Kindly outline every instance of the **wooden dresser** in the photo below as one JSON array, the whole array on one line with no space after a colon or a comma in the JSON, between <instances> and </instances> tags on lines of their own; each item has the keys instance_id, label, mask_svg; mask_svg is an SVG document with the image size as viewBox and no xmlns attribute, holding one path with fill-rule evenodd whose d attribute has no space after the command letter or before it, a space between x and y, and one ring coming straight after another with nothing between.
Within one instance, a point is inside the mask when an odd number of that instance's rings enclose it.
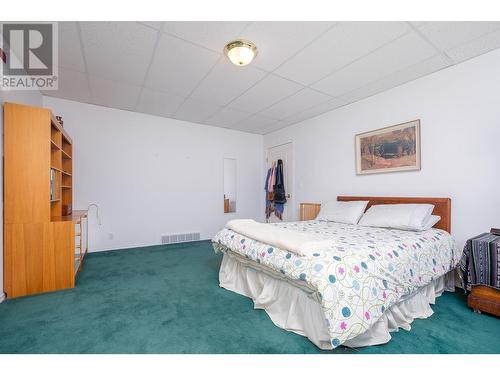
<instances>
[{"instance_id":1,"label":"wooden dresser","mask_svg":"<svg viewBox=\"0 0 500 375\"><path fill-rule=\"evenodd\" d=\"M7 298L16 297L74 287L76 275L81 268L87 249L86 211L73 211L71 215L63 216L63 210L72 206L73 191L72 170L72 139L48 109L10 103L4 103L4 286Z\"/></svg>"}]
</instances>

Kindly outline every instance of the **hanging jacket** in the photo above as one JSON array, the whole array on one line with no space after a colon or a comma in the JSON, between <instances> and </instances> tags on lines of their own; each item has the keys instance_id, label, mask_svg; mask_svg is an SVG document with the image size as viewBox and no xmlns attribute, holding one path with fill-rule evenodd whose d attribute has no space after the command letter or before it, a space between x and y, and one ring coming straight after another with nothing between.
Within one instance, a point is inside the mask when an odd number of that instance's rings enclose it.
<instances>
[{"instance_id":1,"label":"hanging jacket","mask_svg":"<svg viewBox=\"0 0 500 375\"><path fill-rule=\"evenodd\" d=\"M272 168L269 168L267 173L266 182L264 187L265 193L265 211L266 219L269 219L274 209L273 208L272 200L270 198L270 194L268 190L271 177L273 172L272 173Z\"/></svg>"},{"instance_id":2,"label":"hanging jacket","mask_svg":"<svg viewBox=\"0 0 500 375\"><path fill-rule=\"evenodd\" d=\"M277 163L276 170L276 176L274 188L274 202L279 204L283 204L287 202L284 182L283 165L283 161L279 158Z\"/></svg>"}]
</instances>

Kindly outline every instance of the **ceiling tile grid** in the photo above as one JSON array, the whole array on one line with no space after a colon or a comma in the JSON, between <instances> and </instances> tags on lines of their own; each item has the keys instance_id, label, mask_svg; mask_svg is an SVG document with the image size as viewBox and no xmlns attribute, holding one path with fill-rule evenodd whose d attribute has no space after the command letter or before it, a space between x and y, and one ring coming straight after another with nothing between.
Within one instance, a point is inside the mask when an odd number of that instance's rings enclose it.
<instances>
[{"instance_id":1,"label":"ceiling tile grid","mask_svg":"<svg viewBox=\"0 0 500 375\"><path fill-rule=\"evenodd\" d=\"M339 22L333 28L302 50L295 56L276 70L276 74L306 85L312 84L357 59L368 54L387 43L397 38L410 30L410 26L403 22Z\"/></svg>"},{"instance_id":2,"label":"ceiling tile grid","mask_svg":"<svg viewBox=\"0 0 500 375\"><path fill-rule=\"evenodd\" d=\"M185 42L177 38L164 34L161 35L148 72L144 85L147 88L167 91L171 91L180 95L187 97L192 91L209 72L219 59L220 57L217 53Z\"/></svg>"},{"instance_id":3,"label":"ceiling tile grid","mask_svg":"<svg viewBox=\"0 0 500 375\"><path fill-rule=\"evenodd\" d=\"M59 91L43 91L45 95L182 120L262 134L305 120L472 58L500 47L500 22L259 22L59 22ZM224 44L240 37L255 42L260 51L253 63L243 68L232 65L223 54Z\"/></svg>"},{"instance_id":4,"label":"ceiling tile grid","mask_svg":"<svg viewBox=\"0 0 500 375\"><path fill-rule=\"evenodd\" d=\"M253 64L267 71L273 71L302 49L335 25L335 22L302 22L298 28L297 22L253 22L244 29L240 36L252 41L259 47L259 56Z\"/></svg>"},{"instance_id":5,"label":"ceiling tile grid","mask_svg":"<svg viewBox=\"0 0 500 375\"><path fill-rule=\"evenodd\" d=\"M241 111L229 108L230 107L225 107L220 110L206 120L205 123L209 125L226 127L230 128L248 118L253 115L250 113Z\"/></svg>"},{"instance_id":6,"label":"ceiling tile grid","mask_svg":"<svg viewBox=\"0 0 500 375\"><path fill-rule=\"evenodd\" d=\"M89 76L90 88L92 97L91 100L92 104L103 105L109 107L122 109L134 111L141 91L141 87L121 82L106 79L99 77Z\"/></svg>"},{"instance_id":7,"label":"ceiling tile grid","mask_svg":"<svg viewBox=\"0 0 500 375\"><path fill-rule=\"evenodd\" d=\"M375 51L364 58L356 61L313 85L316 89L337 97L364 85L415 63L426 59L436 54L435 48L422 39L415 32L411 32L384 46Z\"/></svg>"},{"instance_id":8,"label":"ceiling tile grid","mask_svg":"<svg viewBox=\"0 0 500 375\"><path fill-rule=\"evenodd\" d=\"M83 45L83 51L87 65L87 72L91 75L139 85L143 83L144 77L153 52L158 32L135 22L81 22L80 26ZM68 51L59 51L61 55Z\"/></svg>"},{"instance_id":9,"label":"ceiling tile grid","mask_svg":"<svg viewBox=\"0 0 500 375\"><path fill-rule=\"evenodd\" d=\"M275 75L269 74L263 79L233 101L228 104L231 108L243 110L256 113L285 98L297 92L303 88L303 86Z\"/></svg>"},{"instance_id":10,"label":"ceiling tile grid","mask_svg":"<svg viewBox=\"0 0 500 375\"><path fill-rule=\"evenodd\" d=\"M264 71L256 68L251 65L243 68L233 65L228 59L220 58L216 66L211 70L194 91L191 96L196 99L224 106L242 94L253 86L268 74Z\"/></svg>"},{"instance_id":11,"label":"ceiling tile grid","mask_svg":"<svg viewBox=\"0 0 500 375\"><path fill-rule=\"evenodd\" d=\"M138 103L136 107L136 111L166 117L172 117L179 108L184 102L185 98L176 94L152 90L147 88L143 88Z\"/></svg>"},{"instance_id":12,"label":"ceiling tile grid","mask_svg":"<svg viewBox=\"0 0 500 375\"><path fill-rule=\"evenodd\" d=\"M184 120L199 123L203 123L211 117L221 109L221 107L215 105L189 98L182 103L182 104L172 117L180 120Z\"/></svg>"},{"instance_id":13,"label":"ceiling tile grid","mask_svg":"<svg viewBox=\"0 0 500 375\"><path fill-rule=\"evenodd\" d=\"M351 103L364 98L368 97L410 81L435 72L451 65L450 64L449 59L443 54L439 54L404 68L349 92L339 97L347 103Z\"/></svg>"},{"instance_id":14,"label":"ceiling tile grid","mask_svg":"<svg viewBox=\"0 0 500 375\"><path fill-rule=\"evenodd\" d=\"M331 97L327 95L309 88L305 88L260 112L261 114L271 118L284 119L297 114L314 106L325 102L331 99Z\"/></svg>"},{"instance_id":15,"label":"ceiling tile grid","mask_svg":"<svg viewBox=\"0 0 500 375\"><path fill-rule=\"evenodd\" d=\"M278 120L269 118L258 114L250 116L234 125L233 128L237 130L249 131L253 133L263 131L261 130L278 122Z\"/></svg>"}]
</instances>

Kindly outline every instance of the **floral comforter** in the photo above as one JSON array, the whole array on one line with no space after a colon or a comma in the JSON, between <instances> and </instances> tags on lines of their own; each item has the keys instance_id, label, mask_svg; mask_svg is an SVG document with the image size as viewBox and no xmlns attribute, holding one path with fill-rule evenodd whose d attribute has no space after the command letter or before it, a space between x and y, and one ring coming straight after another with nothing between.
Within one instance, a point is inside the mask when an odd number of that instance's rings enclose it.
<instances>
[{"instance_id":1,"label":"floral comforter","mask_svg":"<svg viewBox=\"0 0 500 375\"><path fill-rule=\"evenodd\" d=\"M269 224L293 230L307 232L317 240L329 239L334 240L329 248L319 250L308 257L299 256L284 249L277 248L241 235L226 228L222 230L212 239L215 250L224 252L230 250L284 275L287 279L304 281L313 290L317 291L320 298L332 344L334 348L366 331L381 317L385 310L405 296L455 268L459 261L460 254L453 239L447 232L436 229L420 232L385 229L321 221L304 221L300 222L278 223Z\"/></svg>"}]
</instances>

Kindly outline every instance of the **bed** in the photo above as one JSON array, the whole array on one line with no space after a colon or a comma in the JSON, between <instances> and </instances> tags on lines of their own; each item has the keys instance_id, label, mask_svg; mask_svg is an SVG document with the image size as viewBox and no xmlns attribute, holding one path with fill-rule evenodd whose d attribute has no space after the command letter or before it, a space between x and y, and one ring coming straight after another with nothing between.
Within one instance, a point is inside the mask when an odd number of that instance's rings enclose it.
<instances>
[{"instance_id":1,"label":"bed","mask_svg":"<svg viewBox=\"0 0 500 375\"><path fill-rule=\"evenodd\" d=\"M430 230L419 232L371 227L315 220L267 224L303 234L320 241L328 241L328 245L307 256L302 256L285 248L280 248L225 228L215 235L212 241L215 250L223 253L219 277L220 286L252 299L256 308L264 309L278 327L306 336L321 349L330 350L340 346L357 347L387 343L391 338L390 333L401 328L409 330L413 319L429 317L433 312L430 306L445 291L454 291L454 270L459 261L460 254L451 235L451 200L447 198L403 198L338 196L337 201L369 200L367 210L372 204L427 203L435 205L433 214L441 216L441 220Z\"/></svg>"}]
</instances>

